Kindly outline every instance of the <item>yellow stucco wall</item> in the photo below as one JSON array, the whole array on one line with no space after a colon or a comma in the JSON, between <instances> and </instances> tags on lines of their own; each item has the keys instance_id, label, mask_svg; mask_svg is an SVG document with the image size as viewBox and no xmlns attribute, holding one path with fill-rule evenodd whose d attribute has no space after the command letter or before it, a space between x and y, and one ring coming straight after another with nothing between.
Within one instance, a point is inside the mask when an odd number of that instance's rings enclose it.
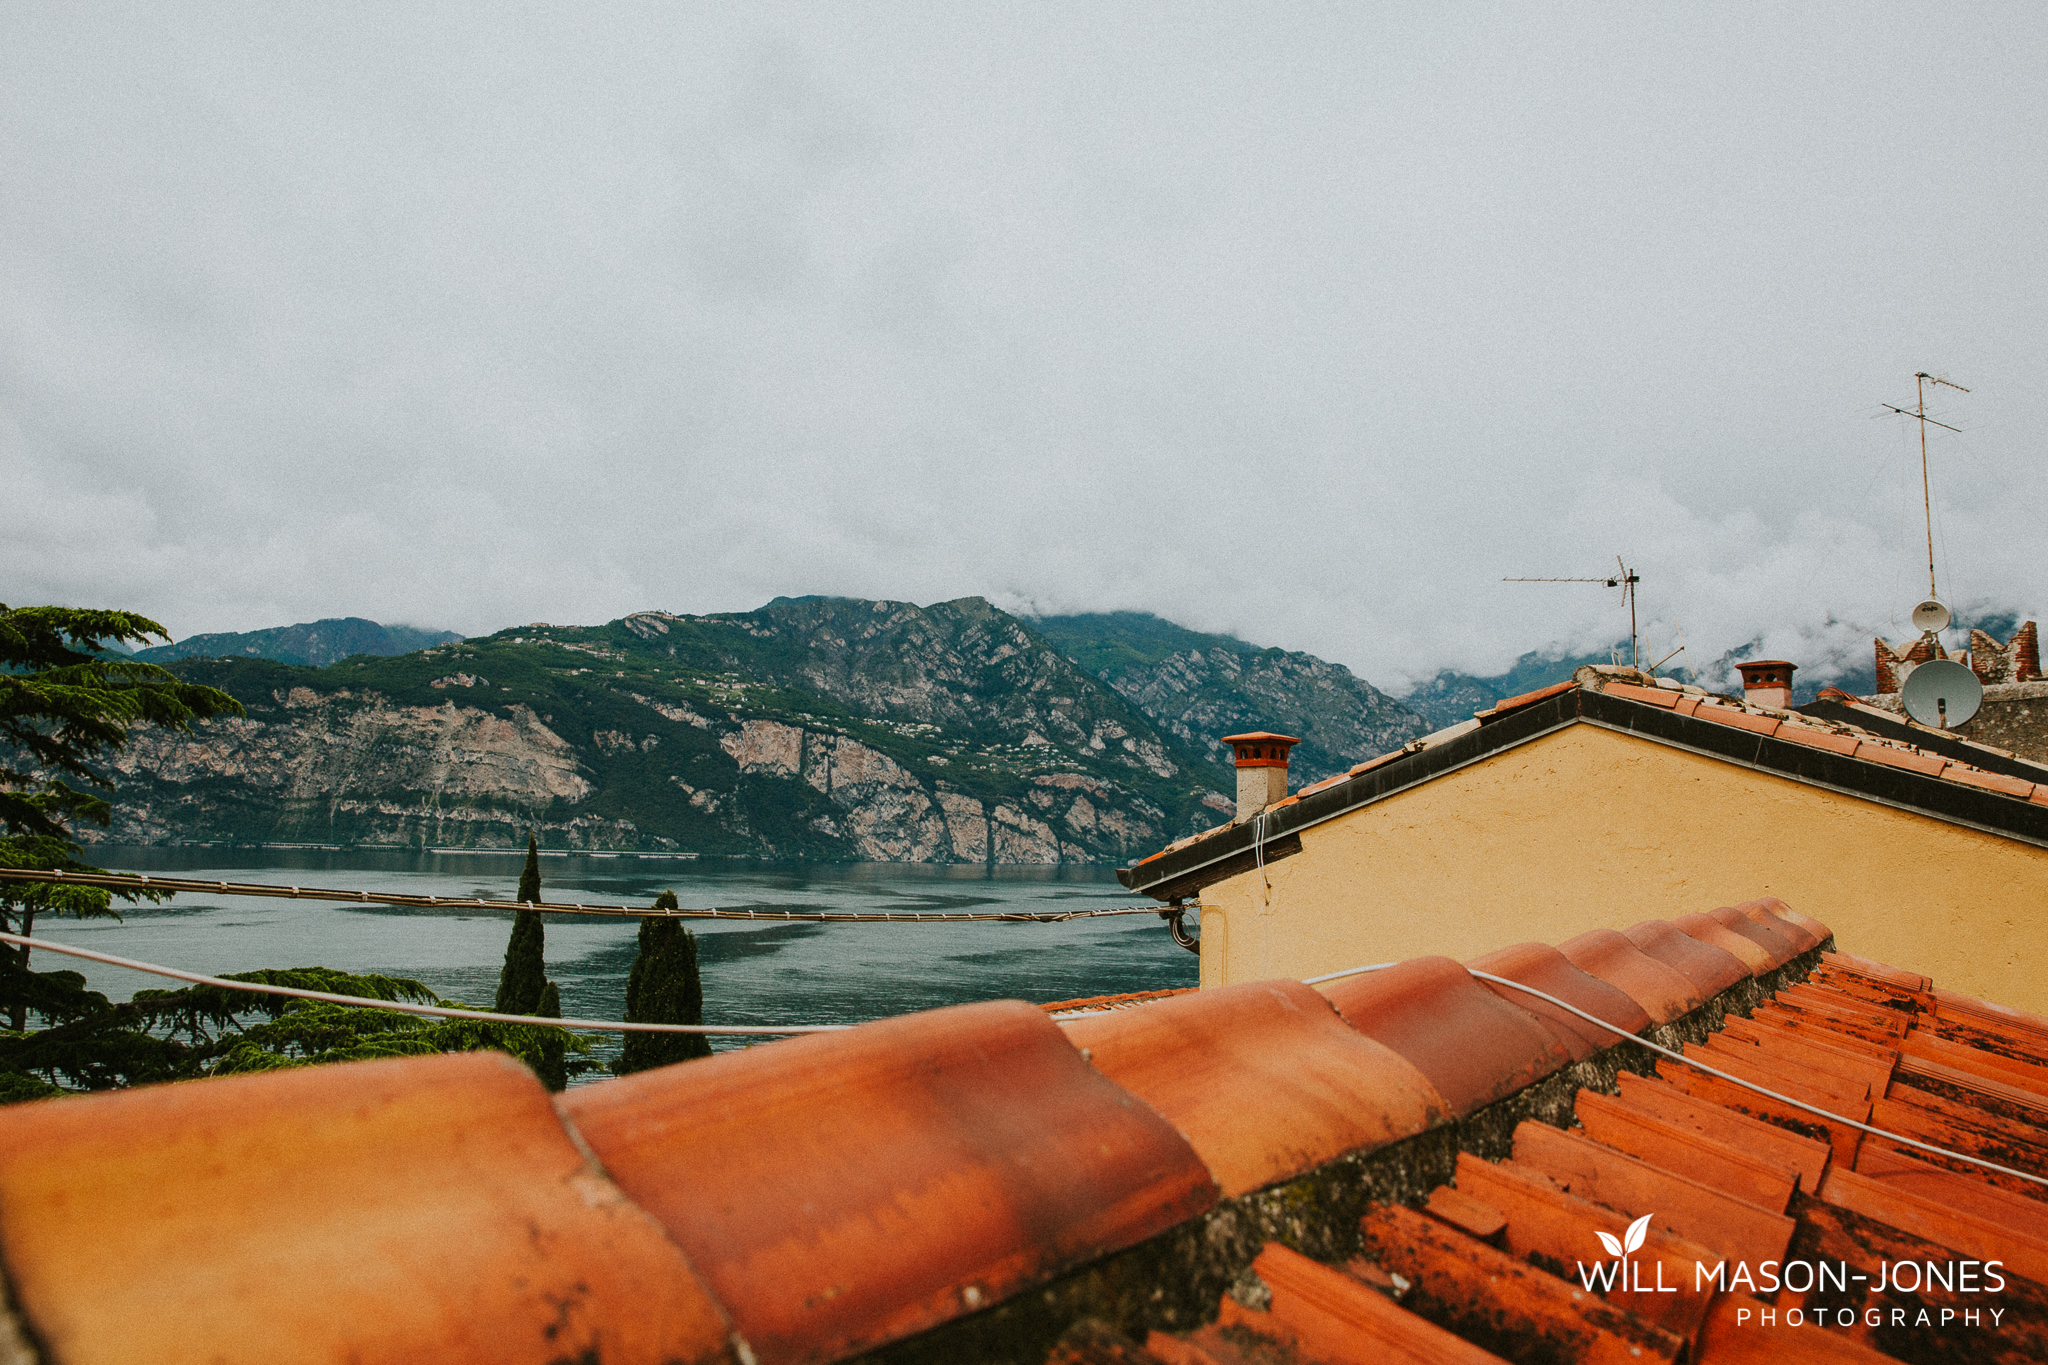
<instances>
[{"instance_id":1,"label":"yellow stucco wall","mask_svg":"<svg viewBox=\"0 0 2048 1365\"><path fill-rule=\"evenodd\" d=\"M1843 949L1926 974L1939 986L2027 1010L2048 1012L2048 850L1580 723L1302 832L1303 852L1268 866L1269 894L1254 871L1208 887L1201 896L1201 983L1206 986L1273 977L1304 977L1367 963L1440 953L1462 960L1517 941L1558 942L1595 927L1615 928L1772 894L1828 923Z\"/></svg>"}]
</instances>

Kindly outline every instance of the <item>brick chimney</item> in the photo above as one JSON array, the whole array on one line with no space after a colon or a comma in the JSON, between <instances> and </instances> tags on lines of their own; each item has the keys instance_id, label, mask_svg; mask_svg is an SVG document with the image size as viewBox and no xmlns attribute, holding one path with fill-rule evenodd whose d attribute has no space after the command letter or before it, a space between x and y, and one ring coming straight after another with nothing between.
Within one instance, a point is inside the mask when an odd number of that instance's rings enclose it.
<instances>
[{"instance_id":1,"label":"brick chimney","mask_svg":"<svg viewBox=\"0 0 2048 1365\"><path fill-rule=\"evenodd\" d=\"M1236 818L1241 821L1287 796L1289 753L1299 739L1269 732L1253 732L1223 737L1223 742L1233 746L1238 781Z\"/></svg>"},{"instance_id":2,"label":"brick chimney","mask_svg":"<svg viewBox=\"0 0 2048 1365\"><path fill-rule=\"evenodd\" d=\"M1792 677L1797 665L1781 660L1756 660L1736 664L1743 678L1745 700L1752 704L1778 709L1790 709L1792 704Z\"/></svg>"}]
</instances>

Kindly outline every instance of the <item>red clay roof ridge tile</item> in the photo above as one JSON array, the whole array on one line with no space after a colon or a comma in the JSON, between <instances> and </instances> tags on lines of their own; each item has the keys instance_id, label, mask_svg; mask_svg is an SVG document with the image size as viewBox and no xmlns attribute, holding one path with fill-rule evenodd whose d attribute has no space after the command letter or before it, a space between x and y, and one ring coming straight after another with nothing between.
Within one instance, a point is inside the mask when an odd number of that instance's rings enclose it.
<instances>
[{"instance_id":1,"label":"red clay roof ridge tile","mask_svg":"<svg viewBox=\"0 0 2048 1365\"><path fill-rule=\"evenodd\" d=\"M482 1052L271 1071L9 1106L0 1114L0 1229L17 1303L56 1360L483 1360L541 1363L601 1353L607 1363L726 1360L729 1326L682 1251L587 1160L531 1071L500 1052Z\"/></svg>"},{"instance_id":2,"label":"red clay roof ridge tile","mask_svg":"<svg viewBox=\"0 0 2048 1365\"><path fill-rule=\"evenodd\" d=\"M1002 1001L940 1009L692 1061L569 1092L561 1106L620 1187L662 1224L703 1276L762 1365L806 1365L878 1347L996 1302L1061 1271L1136 1243L1203 1212L1217 1197L1209 1169L1164 1119L1092 1069L1043 1012L1023 1002Z\"/></svg>"},{"instance_id":3,"label":"red clay roof ridge tile","mask_svg":"<svg viewBox=\"0 0 2048 1365\"><path fill-rule=\"evenodd\" d=\"M1547 1077L1573 1060L1551 1029L1527 1011L1489 991L1463 967L1446 957L1421 957L1388 968L1331 982L1319 987L1349 1024L1407 1059L1437 1088L1455 1116L1462 1116Z\"/></svg>"},{"instance_id":4,"label":"red clay roof ridge tile","mask_svg":"<svg viewBox=\"0 0 2048 1365\"><path fill-rule=\"evenodd\" d=\"M1652 1021L1647 1012L1624 991L1575 965L1557 948L1535 941L1498 949L1466 962L1467 968L1516 981L1564 1001L1611 1024L1631 1036L1648 1028ZM1483 982L1488 990L1540 1020L1578 1062L1623 1040L1623 1036L1590 1023L1531 994L1492 982Z\"/></svg>"},{"instance_id":5,"label":"red clay roof ridge tile","mask_svg":"<svg viewBox=\"0 0 2048 1365\"><path fill-rule=\"evenodd\" d=\"M1315 990L1297 981L1276 980L1213 988L1129 1011L1090 1016L1066 1025L1065 1036L1099 1072L1143 1100L1172 1123L1202 1157L1227 1197L1298 1175L1344 1154L1412 1137L1450 1118L1445 1100L1417 1068L1394 1051L1351 1028Z\"/></svg>"}]
</instances>

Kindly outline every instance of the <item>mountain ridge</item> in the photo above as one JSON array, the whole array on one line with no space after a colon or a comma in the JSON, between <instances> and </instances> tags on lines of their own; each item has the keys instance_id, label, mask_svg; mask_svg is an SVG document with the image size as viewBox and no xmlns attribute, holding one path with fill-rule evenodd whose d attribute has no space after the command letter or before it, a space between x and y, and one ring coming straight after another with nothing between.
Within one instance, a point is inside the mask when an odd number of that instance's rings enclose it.
<instances>
[{"instance_id":1,"label":"mountain ridge","mask_svg":"<svg viewBox=\"0 0 2048 1365\"><path fill-rule=\"evenodd\" d=\"M466 638L452 631L431 631L403 625L386 625L360 617L343 617L249 631L198 634L167 644L134 650L132 656L141 661L162 664L184 659L252 657L312 667L324 667L355 655L391 657Z\"/></svg>"},{"instance_id":2,"label":"mountain ridge","mask_svg":"<svg viewBox=\"0 0 2048 1365\"><path fill-rule=\"evenodd\" d=\"M1229 762L1222 735L1264 728L1300 737L1292 756L1292 780L1297 786L1341 773L1362 760L1401 746L1432 728L1411 709L1339 665L1302 652L1254 645L1231 636L1196 632L1148 613L1122 612L1039 617L1031 622L1079 664L1144 712L1168 732L1221 768Z\"/></svg>"}]
</instances>

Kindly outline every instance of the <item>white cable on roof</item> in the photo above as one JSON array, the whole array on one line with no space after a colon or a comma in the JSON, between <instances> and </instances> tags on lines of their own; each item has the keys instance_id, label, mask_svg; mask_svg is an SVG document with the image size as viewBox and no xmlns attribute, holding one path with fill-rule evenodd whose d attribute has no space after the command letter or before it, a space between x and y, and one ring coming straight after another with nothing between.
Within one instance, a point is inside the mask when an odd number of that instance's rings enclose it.
<instances>
[{"instance_id":1,"label":"white cable on roof","mask_svg":"<svg viewBox=\"0 0 2048 1365\"><path fill-rule=\"evenodd\" d=\"M846 1030L853 1025L733 1026L687 1025L551 1018L542 1016L516 1015L370 998L232 980L198 974L35 938L0 931L0 942L53 952L197 984L253 994L274 995L426 1016L486 1022L599 1031L725 1035L796 1035Z\"/></svg>"},{"instance_id":2,"label":"white cable on roof","mask_svg":"<svg viewBox=\"0 0 2048 1365\"><path fill-rule=\"evenodd\" d=\"M1487 972L1468 967L1464 968L1471 976L1531 994L1607 1031L1658 1054L1777 1101L1834 1122L1842 1123L1865 1133L2048 1187L2048 1179L1977 1157L1944 1148L1841 1116L1782 1094L1646 1040L1539 989ZM1305 980L1303 984L1313 984L1392 967L1399 963L1383 963L1349 969Z\"/></svg>"}]
</instances>

